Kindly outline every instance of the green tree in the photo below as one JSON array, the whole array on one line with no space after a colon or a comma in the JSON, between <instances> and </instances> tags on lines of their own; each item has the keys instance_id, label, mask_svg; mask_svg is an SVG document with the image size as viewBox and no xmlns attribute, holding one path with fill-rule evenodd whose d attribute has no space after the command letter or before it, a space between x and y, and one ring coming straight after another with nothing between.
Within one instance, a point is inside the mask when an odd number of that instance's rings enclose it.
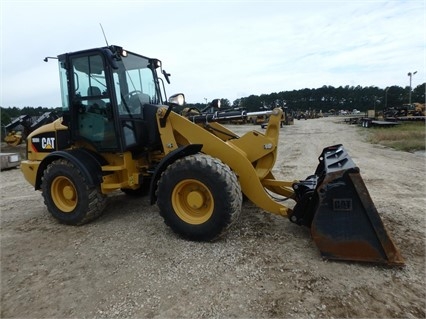
<instances>
[{"instance_id":1,"label":"green tree","mask_svg":"<svg viewBox=\"0 0 426 319\"><path fill-rule=\"evenodd\" d=\"M223 97L220 101L221 105L221 108L225 108L223 109L230 108L231 106L231 104L229 100L227 99L223 99Z\"/></svg>"},{"instance_id":2,"label":"green tree","mask_svg":"<svg viewBox=\"0 0 426 319\"><path fill-rule=\"evenodd\" d=\"M426 97L425 98L426 88L426 82L422 84L413 89L412 94L412 102L415 103L425 103Z\"/></svg>"},{"instance_id":3,"label":"green tree","mask_svg":"<svg viewBox=\"0 0 426 319\"><path fill-rule=\"evenodd\" d=\"M233 102L233 107L242 106L251 111L257 111L263 106L271 108L281 104L285 102L287 107L293 110L304 111L308 110L327 111L331 109L342 110L350 110L357 109L364 112L370 109L382 110L386 107L393 107L400 106L408 102L408 88L404 88L397 86L393 86L383 89L373 86L363 87L359 86L340 86L336 88L332 86L325 85L319 88L313 89L306 88L298 90L284 91L277 93L263 94L259 96L252 95L238 99ZM425 99L425 92L426 84L422 84L413 89L412 96L412 102L424 103Z\"/></svg>"},{"instance_id":4,"label":"green tree","mask_svg":"<svg viewBox=\"0 0 426 319\"><path fill-rule=\"evenodd\" d=\"M262 109L263 105L260 97L256 95L250 95L250 96L246 98L243 98L242 97L240 106L244 108L249 112L258 111L261 109Z\"/></svg>"},{"instance_id":5,"label":"green tree","mask_svg":"<svg viewBox=\"0 0 426 319\"><path fill-rule=\"evenodd\" d=\"M1 109L1 126L3 127L10 123L11 121L10 115L9 115L7 111L6 113L2 107Z\"/></svg>"}]
</instances>

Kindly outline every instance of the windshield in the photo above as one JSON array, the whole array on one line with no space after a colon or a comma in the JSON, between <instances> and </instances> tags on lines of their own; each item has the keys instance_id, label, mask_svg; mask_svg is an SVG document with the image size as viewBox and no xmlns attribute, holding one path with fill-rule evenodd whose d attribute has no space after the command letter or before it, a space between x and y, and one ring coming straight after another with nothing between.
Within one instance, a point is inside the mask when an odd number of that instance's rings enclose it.
<instances>
[{"instance_id":1,"label":"windshield","mask_svg":"<svg viewBox=\"0 0 426 319\"><path fill-rule=\"evenodd\" d=\"M141 111L141 107L145 104L161 104L161 96L159 96L158 84L157 84L154 76L154 72L151 68L149 59L128 52L128 55L117 62L119 68L115 70L113 76L117 101L119 106L119 111L121 115L130 114L137 114Z\"/></svg>"}]
</instances>

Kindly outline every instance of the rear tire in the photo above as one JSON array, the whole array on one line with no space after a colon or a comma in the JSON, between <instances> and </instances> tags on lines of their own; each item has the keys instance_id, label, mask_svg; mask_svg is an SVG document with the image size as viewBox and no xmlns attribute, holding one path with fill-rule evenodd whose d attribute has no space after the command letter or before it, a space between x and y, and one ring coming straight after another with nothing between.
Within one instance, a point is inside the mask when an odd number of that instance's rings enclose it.
<instances>
[{"instance_id":1,"label":"rear tire","mask_svg":"<svg viewBox=\"0 0 426 319\"><path fill-rule=\"evenodd\" d=\"M237 219L241 211L242 199L241 188L236 176L227 165L216 159L204 154L195 154L177 160L164 171L158 183L157 194L157 204L160 210L160 214L164 219L165 223L175 232L184 238L199 241L211 241L221 236Z\"/></svg>"},{"instance_id":2,"label":"rear tire","mask_svg":"<svg viewBox=\"0 0 426 319\"><path fill-rule=\"evenodd\" d=\"M41 188L45 204L50 214L62 223L73 225L80 225L88 222L96 218L102 214L106 204L106 196L101 193L99 186L89 186L84 175L80 171L74 164L64 159L60 159L50 163L44 172Z\"/></svg>"}]
</instances>

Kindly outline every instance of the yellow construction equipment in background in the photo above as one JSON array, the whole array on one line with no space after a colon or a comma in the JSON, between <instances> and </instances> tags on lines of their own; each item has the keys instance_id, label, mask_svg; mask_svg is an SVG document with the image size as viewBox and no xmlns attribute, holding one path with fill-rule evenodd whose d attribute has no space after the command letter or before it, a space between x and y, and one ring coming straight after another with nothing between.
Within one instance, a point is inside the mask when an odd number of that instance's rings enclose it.
<instances>
[{"instance_id":1,"label":"yellow construction equipment in background","mask_svg":"<svg viewBox=\"0 0 426 319\"><path fill-rule=\"evenodd\" d=\"M16 146L22 143L22 133L20 132L11 131L5 136L4 140L8 145L12 146Z\"/></svg>"}]
</instances>

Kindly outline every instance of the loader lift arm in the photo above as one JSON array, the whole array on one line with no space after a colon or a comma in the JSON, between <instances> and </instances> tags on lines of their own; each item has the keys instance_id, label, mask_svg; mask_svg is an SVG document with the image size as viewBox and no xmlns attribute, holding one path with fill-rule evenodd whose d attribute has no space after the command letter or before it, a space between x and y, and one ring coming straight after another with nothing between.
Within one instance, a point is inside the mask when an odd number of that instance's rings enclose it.
<instances>
[{"instance_id":1,"label":"loader lift arm","mask_svg":"<svg viewBox=\"0 0 426 319\"><path fill-rule=\"evenodd\" d=\"M291 187L294 182L276 181L271 171L276 159L280 115L281 110L277 109L275 115L271 121L265 134L254 131L242 136L238 138L230 138L224 141L216 135L212 134L201 125L188 125L189 120L175 113L171 113L167 119L167 124L162 127L159 125L162 138L163 148L167 153L173 151L181 145L190 144L202 144L202 152L219 159L223 162L231 167L238 177L243 193L254 203L266 211L283 216L288 216L290 209L272 199L265 190L265 187L277 194L286 197L294 197L294 193ZM165 117L166 113L165 109L160 109L158 121ZM224 127L221 129L218 123L215 123L215 128L222 132L228 130Z\"/></svg>"}]
</instances>

